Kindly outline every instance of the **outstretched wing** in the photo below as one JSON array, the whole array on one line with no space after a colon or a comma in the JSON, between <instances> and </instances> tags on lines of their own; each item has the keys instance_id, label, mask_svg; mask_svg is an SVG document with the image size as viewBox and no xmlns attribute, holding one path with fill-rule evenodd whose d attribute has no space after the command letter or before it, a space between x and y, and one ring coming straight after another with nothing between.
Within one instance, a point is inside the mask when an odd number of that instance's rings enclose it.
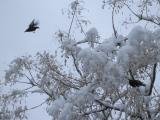
<instances>
[{"instance_id":1,"label":"outstretched wing","mask_svg":"<svg viewBox=\"0 0 160 120\"><path fill-rule=\"evenodd\" d=\"M35 24L35 19L33 19L31 23L29 25L30 28L34 26Z\"/></svg>"},{"instance_id":2,"label":"outstretched wing","mask_svg":"<svg viewBox=\"0 0 160 120\"><path fill-rule=\"evenodd\" d=\"M38 27L39 23L38 21L34 21L34 26L37 27Z\"/></svg>"}]
</instances>

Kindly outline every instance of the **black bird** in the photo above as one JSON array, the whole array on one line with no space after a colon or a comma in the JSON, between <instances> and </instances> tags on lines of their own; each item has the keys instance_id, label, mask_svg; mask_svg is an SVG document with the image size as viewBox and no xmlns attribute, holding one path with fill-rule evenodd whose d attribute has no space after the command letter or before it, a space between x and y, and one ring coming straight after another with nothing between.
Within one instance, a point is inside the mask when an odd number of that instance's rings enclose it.
<instances>
[{"instance_id":1,"label":"black bird","mask_svg":"<svg viewBox=\"0 0 160 120\"><path fill-rule=\"evenodd\" d=\"M129 80L129 82L130 86L135 87L145 86L147 85L142 82L138 80Z\"/></svg>"},{"instance_id":2,"label":"black bird","mask_svg":"<svg viewBox=\"0 0 160 120\"><path fill-rule=\"evenodd\" d=\"M39 23L33 19L31 23L30 22L29 27L24 31L27 32L35 32L37 28L38 30L39 28L38 23L39 25Z\"/></svg>"}]
</instances>

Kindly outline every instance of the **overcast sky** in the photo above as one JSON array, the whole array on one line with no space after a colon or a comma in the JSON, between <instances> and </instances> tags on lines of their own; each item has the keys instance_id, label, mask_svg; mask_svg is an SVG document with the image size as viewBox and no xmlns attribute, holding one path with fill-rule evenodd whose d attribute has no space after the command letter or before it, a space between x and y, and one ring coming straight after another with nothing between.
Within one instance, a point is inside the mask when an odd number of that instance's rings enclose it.
<instances>
[{"instance_id":1,"label":"overcast sky","mask_svg":"<svg viewBox=\"0 0 160 120\"><path fill-rule=\"evenodd\" d=\"M26 55L33 54L39 51L45 51L43 50L49 51L54 53L54 50L58 47L57 42L53 34L60 29L63 30L68 30L70 20L67 19L66 15L62 15L62 9L68 8L71 0L0 0L0 28L1 26L0 33L0 78L2 78L4 74L4 70L7 69L8 64L16 57ZM86 17L92 22L88 27L88 29L91 27L96 27L101 35L107 37L112 36L111 17L111 11L105 11L101 9L101 4L102 6L101 0L95 0L93 4L93 0L86 0L85 4L84 4L88 11L89 12L85 12ZM45 110L45 106L32 111L29 115L29 120L46 120L50 118L48 116L46 119L47 114L44 114ZM28 26L28 24L34 19L38 20L40 24L40 29L35 32L37 33L24 33L24 31ZM29 101L32 101L31 105L36 105L39 100L41 103L42 98L35 96L33 97L37 99L33 99Z\"/></svg>"},{"instance_id":2,"label":"overcast sky","mask_svg":"<svg viewBox=\"0 0 160 120\"><path fill-rule=\"evenodd\" d=\"M36 53L37 51L41 51L45 50L49 51L53 51L55 48L56 41L54 37L54 33L60 29L65 30L69 29L69 21L66 17L66 15L62 15L61 11L65 8L68 8L71 1L72 0L0 0L0 13L1 17L0 22L1 29L0 30L0 55L1 53L0 62L0 71L2 72L3 68L14 58L18 56ZM112 33L110 11L105 11L101 9L101 5L102 5L101 1L97 0L93 1L91 0L87 0L85 4L84 3L85 7L89 10L89 12L85 12L87 16L86 17L93 23L88 27L96 27L101 34L105 34L105 36L113 34ZM33 20L31 19L35 19L39 20L40 24L40 30L38 30L35 34L33 33L24 33L24 31L28 26L28 24Z\"/></svg>"}]
</instances>

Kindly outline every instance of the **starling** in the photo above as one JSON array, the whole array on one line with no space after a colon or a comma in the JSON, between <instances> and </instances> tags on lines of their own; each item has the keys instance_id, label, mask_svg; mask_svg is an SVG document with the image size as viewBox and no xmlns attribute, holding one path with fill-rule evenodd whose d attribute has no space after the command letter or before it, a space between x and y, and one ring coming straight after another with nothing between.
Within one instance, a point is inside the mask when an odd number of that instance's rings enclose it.
<instances>
[{"instance_id":1,"label":"starling","mask_svg":"<svg viewBox=\"0 0 160 120\"><path fill-rule=\"evenodd\" d=\"M27 32L35 32L36 29L39 29L38 22L33 19L31 23L30 22L29 27L24 31Z\"/></svg>"},{"instance_id":2,"label":"starling","mask_svg":"<svg viewBox=\"0 0 160 120\"><path fill-rule=\"evenodd\" d=\"M147 85L142 82L138 80L129 80L129 82L130 86L135 87L145 86Z\"/></svg>"}]
</instances>

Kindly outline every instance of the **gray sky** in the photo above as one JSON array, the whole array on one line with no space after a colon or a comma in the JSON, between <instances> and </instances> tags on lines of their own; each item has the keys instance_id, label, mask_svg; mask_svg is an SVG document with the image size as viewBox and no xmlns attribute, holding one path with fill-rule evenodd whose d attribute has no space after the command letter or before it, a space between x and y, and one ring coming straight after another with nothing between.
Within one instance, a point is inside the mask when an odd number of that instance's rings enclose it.
<instances>
[{"instance_id":1,"label":"gray sky","mask_svg":"<svg viewBox=\"0 0 160 120\"><path fill-rule=\"evenodd\" d=\"M55 49L56 40L54 38L54 33L60 29L65 30L69 29L69 21L66 17L66 15L61 15L61 10L64 8L68 8L69 2L71 2L71 0L47 0L43 1L37 0L1 0L0 3L0 13L1 17L0 22L1 29L0 30L0 55L1 53L0 62L0 71L14 58L18 56L30 54L45 50L52 51ZM101 1L98 0L93 3L92 0L87 0L85 4L85 6L89 11L86 16L92 23L89 27L96 27L101 34L105 34L105 36L113 34L112 33L110 11L103 11L101 8ZM39 20L40 24L40 30L38 30L35 34L33 33L24 33L24 31L28 26L28 25L34 18Z\"/></svg>"},{"instance_id":2,"label":"gray sky","mask_svg":"<svg viewBox=\"0 0 160 120\"><path fill-rule=\"evenodd\" d=\"M67 3L63 0L58 0L55 2L52 0L38 1L40 0L13 0L15 1L7 0L1 0L0 3L0 13L1 17L0 22L0 26L4 29L0 29L0 55L1 53L0 62L0 67L6 65L14 58L21 55L31 54L37 52L37 51L48 50L54 50L54 43L55 41L53 37L56 30L66 28L66 21L62 15L61 14L61 9L67 5ZM24 33L24 31L28 26L28 25L34 18L39 20L40 24L40 30L38 30L35 34L33 33Z\"/></svg>"},{"instance_id":3,"label":"gray sky","mask_svg":"<svg viewBox=\"0 0 160 120\"><path fill-rule=\"evenodd\" d=\"M4 70L7 69L8 64L15 58L19 56L33 54L39 51L47 50L54 53L54 51L57 47L57 42L54 37L54 33L60 29L63 30L68 30L69 26L70 20L67 19L66 15L61 15L61 10L64 8L68 8L69 4L72 0L0 0L0 27L1 25L0 34L0 78L2 78L4 74ZM93 1L94 0L86 0L85 7L90 11L86 12L85 11L86 17L93 23L88 26L88 30L91 27L96 27L101 35L108 37L113 34L112 33L111 20L111 16L110 11L105 11L101 9L101 1L97 0ZM47 120L48 116L45 112L45 105L43 107L33 110L29 114L29 120ZM24 31L28 26L28 25L34 18L40 21L40 29L34 33L24 33ZM34 96L29 102L31 101L30 105L37 105L38 101L42 101L43 98Z\"/></svg>"}]
</instances>

